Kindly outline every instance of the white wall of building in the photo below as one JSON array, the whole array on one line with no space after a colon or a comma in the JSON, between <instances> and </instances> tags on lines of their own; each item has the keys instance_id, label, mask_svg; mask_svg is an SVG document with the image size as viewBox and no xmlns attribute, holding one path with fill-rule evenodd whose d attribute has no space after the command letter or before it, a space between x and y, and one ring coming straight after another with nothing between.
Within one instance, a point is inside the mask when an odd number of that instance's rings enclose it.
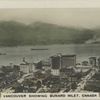
<instances>
[{"instance_id":1,"label":"white wall of building","mask_svg":"<svg viewBox=\"0 0 100 100\"><path fill-rule=\"evenodd\" d=\"M22 71L24 73L29 73L29 65L25 64L21 64L20 67L20 71Z\"/></svg>"},{"instance_id":2,"label":"white wall of building","mask_svg":"<svg viewBox=\"0 0 100 100\"><path fill-rule=\"evenodd\" d=\"M35 65L33 64L21 64L20 67L20 71L22 71L24 73L31 73L36 71Z\"/></svg>"},{"instance_id":3,"label":"white wall of building","mask_svg":"<svg viewBox=\"0 0 100 100\"><path fill-rule=\"evenodd\" d=\"M51 74L55 76L59 76L60 74L60 70L58 69L51 69Z\"/></svg>"}]
</instances>

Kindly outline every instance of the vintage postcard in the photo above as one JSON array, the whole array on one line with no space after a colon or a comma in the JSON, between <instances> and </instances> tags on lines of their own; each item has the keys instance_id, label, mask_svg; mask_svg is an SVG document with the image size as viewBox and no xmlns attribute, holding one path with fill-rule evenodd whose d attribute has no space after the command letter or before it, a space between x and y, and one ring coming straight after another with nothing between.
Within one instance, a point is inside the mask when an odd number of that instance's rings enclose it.
<instances>
[{"instance_id":1,"label":"vintage postcard","mask_svg":"<svg viewBox=\"0 0 100 100\"><path fill-rule=\"evenodd\" d=\"M26 97L29 99L48 99L46 98L53 99L58 98L62 99L71 98L73 99L78 98L92 98L94 99L99 98L100 86L100 8L9 8L0 9L0 90L1 96L3 100L7 99L18 98L25 99Z\"/></svg>"}]
</instances>

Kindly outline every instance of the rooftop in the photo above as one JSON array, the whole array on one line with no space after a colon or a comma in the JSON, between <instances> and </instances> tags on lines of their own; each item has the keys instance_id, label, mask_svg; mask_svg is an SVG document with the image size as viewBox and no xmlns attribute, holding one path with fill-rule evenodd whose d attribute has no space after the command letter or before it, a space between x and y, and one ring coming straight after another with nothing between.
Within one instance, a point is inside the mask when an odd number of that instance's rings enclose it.
<instances>
[{"instance_id":1,"label":"rooftop","mask_svg":"<svg viewBox=\"0 0 100 100\"><path fill-rule=\"evenodd\" d=\"M60 57L58 56L65 57L76 57L76 55L53 55L55 56L51 56L50 58L55 57Z\"/></svg>"}]
</instances>

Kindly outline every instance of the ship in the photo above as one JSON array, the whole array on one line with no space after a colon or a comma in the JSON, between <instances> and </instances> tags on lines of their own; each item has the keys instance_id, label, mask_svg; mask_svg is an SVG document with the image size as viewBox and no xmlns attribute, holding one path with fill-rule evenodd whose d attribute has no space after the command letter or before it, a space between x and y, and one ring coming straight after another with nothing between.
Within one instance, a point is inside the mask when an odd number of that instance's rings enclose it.
<instances>
[{"instance_id":1,"label":"ship","mask_svg":"<svg viewBox=\"0 0 100 100\"><path fill-rule=\"evenodd\" d=\"M31 48L31 52L33 50L48 50L48 48Z\"/></svg>"},{"instance_id":2,"label":"ship","mask_svg":"<svg viewBox=\"0 0 100 100\"><path fill-rule=\"evenodd\" d=\"M0 55L8 55L5 53L0 53Z\"/></svg>"}]
</instances>

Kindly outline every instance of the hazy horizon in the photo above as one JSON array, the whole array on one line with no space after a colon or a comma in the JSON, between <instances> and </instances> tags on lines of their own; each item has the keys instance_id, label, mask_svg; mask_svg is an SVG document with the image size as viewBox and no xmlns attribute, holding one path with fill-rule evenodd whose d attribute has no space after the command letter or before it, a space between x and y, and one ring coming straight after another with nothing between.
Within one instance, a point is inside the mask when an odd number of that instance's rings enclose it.
<instances>
[{"instance_id":1,"label":"hazy horizon","mask_svg":"<svg viewBox=\"0 0 100 100\"><path fill-rule=\"evenodd\" d=\"M55 24L63 26L71 26L75 27L90 28L96 28L100 27L100 8L11 8L7 9L0 9L0 21L16 21L27 24L33 23L37 21L49 23Z\"/></svg>"}]
</instances>

